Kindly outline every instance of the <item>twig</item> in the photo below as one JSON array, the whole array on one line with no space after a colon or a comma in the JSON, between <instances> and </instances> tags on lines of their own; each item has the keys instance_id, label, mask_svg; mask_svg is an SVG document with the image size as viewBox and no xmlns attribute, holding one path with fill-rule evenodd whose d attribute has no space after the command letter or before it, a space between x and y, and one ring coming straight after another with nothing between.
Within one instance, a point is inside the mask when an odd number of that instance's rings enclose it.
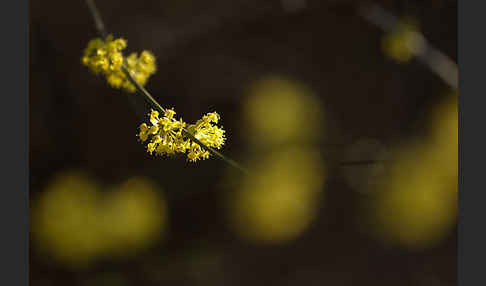
<instances>
[{"instance_id":1,"label":"twig","mask_svg":"<svg viewBox=\"0 0 486 286\"><path fill-rule=\"evenodd\" d=\"M108 34L107 33L105 29L105 27L98 9L97 8L93 1L94 0L86 0L87 5L93 18L94 19L96 28L103 39L107 37Z\"/></svg>"},{"instance_id":2,"label":"twig","mask_svg":"<svg viewBox=\"0 0 486 286\"><path fill-rule=\"evenodd\" d=\"M204 149L213 155L217 157L232 166L247 174L250 172L247 169L243 167L235 161L225 156L219 152L208 146L203 143L199 140L192 134L185 129L183 129L183 134L188 137L194 142L200 145ZM165 109L156 101L146 89L135 80L129 71L124 63L122 67L122 70L129 80L151 105L160 112L164 114ZM93 0L86 0L87 5L93 18L95 22L96 27L101 37L106 38L107 34L105 27L100 14Z\"/></svg>"}]
</instances>

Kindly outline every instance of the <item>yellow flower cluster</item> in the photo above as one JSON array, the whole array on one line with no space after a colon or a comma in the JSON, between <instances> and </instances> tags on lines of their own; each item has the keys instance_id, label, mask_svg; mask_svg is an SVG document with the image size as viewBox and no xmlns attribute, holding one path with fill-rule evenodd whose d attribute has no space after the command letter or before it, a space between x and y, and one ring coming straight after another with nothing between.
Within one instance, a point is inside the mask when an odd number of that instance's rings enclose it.
<instances>
[{"instance_id":1,"label":"yellow flower cluster","mask_svg":"<svg viewBox=\"0 0 486 286\"><path fill-rule=\"evenodd\" d=\"M163 155L171 155L177 153L186 153L188 150L187 156L190 161L194 162L200 159L208 159L210 154L207 150L203 149L200 145L192 141L184 135L183 130L186 126L186 123L182 121L181 117L178 122L174 117L175 113L174 109L167 109L164 114L160 119L158 110L150 112L150 119L151 127L145 123L140 124L138 136L142 142L149 141L147 144L147 150L150 154ZM187 131L207 146L220 149L224 143L225 139L224 130L214 124L218 123L220 116L215 112L205 115L194 124L188 126Z\"/></svg>"},{"instance_id":2,"label":"yellow flower cluster","mask_svg":"<svg viewBox=\"0 0 486 286\"><path fill-rule=\"evenodd\" d=\"M126 58L123 57L122 51L127 45L126 40L122 39L113 39L113 35L109 35L105 40L98 38L91 40L85 49L82 59L82 63L90 69L96 74L102 73L106 78L108 83L115 88L122 88L130 92L135 92L136 88L129 80L122 69L124 61L127 68L136 81L141 85L145 85L148 79L156 70L156 63L154 55L147 51L142 51L139 57L136 53L132 53Z\"/></svg>"},{"instance_id":3,"label":"yellow flower cluster","mask_svg":"<svg viewBox=\"0 0 486 286\"><path fill-rule=\"evenodd\" d=\"M217 124L220 118L219 114L212 112L214 113L209 113L203 116L203 118L197 121L196 124L190 125L188 128L188 132L194 135L194 137L200 141L207 146L215 148L220 149L224 142L225 141L224 130L213 124ZM190 151L188 155L189 160L193 162L201 158L206 160L209 156L209 152L203 149L196 143L192 142L190 147Z\"/></svg>"}]
</instances>

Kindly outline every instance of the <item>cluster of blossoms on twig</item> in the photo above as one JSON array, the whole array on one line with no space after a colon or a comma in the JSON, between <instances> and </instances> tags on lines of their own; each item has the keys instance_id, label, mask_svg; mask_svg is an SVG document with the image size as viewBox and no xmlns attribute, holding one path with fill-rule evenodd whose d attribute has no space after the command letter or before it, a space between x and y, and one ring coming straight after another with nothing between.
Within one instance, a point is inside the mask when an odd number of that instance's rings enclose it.
<instances>
[{"instance_id":1,"label":"cluster of blossoms on twig","mask_svg":"<svg viewBox=\"0 0 486 286\"><path fill-rule=\"evenodd\" d=\"M139 127L138 136L142 142L148 141L146 148L150 154L163 155L172 155L176 153L186 153L189 160L193 162L209 158L210 154L207 147L220 149L225 141L224 130L216 125L221 117L215 112L206 114L194 124L188 126L181 118L178 122L174 117L175 113L173 109L163 109L157 104L163 113L163 117L159 117L159 111L153 110L150 114L150 126L143 122ZM135 52L124 58L122 51L126 46L126 39L114 39L110 34L105 40L97 38L89 42L82 58L82 63L96 74L102 73L110 85L116 88L122 88L129 92L134 92L138 89L131 80L135 81L143 87L150 76L156 71L155 58L150 52L144 51L138 56ZM199 142L193 142L195 137Z\"/></svg>"},{"instance_id":2,"label":"cluster of blossoms on twig","mask_svg":"<svg viewBox=\"0 0 486 286\"><path fill-rule=\"evenodd\" d=\"M150 114L150 128L146 123L142 123L139 128L140 131L138 135L142 142L149 141L147 144L147 151L151 154L155 152L156 155L171 155L177 153L186 153L188 150L187 156L190 161L194 162L200 159L205 159L209 158L210 153L202 148L201 146L185 136L183 131L187 124L182 121L182 117L178 122L174 117L175 113L174 109L167 109L161 118L158 111L152 111ZM204 116L194 124L188 126L187 131L200 141L207 146L220 149L225 142L224 130L216 125L221 117L215 111Z\"/></svg>"},{"instance_id":3,"label":"cluster of blossoms on twig","mask_svg":"<svg viewBox=\"0 0 486 286\"><path fill-rule=\"evenodd\" d=\"M130 81L125 74L122 69L124 63L134 78L140 85L144 86L149 78L156 70L156 63L154 55L148 51L142 51L139 56L135 53L131 53L125 60L121 51L126 48L127 44L126 40L122 39L113 39L113 35L108 35L105 40L97 38L90 41L84 51L84 55L82 58L82 63L89 68L96 74L102 73L106 78L107 82L114 88L122 88L129 92L135 92L136 88Z\"/></svg>"}]
</instances>

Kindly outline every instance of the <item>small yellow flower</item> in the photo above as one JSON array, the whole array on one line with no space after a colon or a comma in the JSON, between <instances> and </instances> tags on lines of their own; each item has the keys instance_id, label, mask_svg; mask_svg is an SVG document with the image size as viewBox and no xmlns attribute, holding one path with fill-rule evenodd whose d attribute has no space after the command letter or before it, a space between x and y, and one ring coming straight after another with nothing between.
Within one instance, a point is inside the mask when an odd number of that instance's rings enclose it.
<instances>
[{"instance_id":1,"label":"small yellow flower","mask_svg":"<svg viewBox=\"0 0 486 286\"><path fill-rule=\"evenodd\" d=\"M147 146L147 151L151 154L156 150L157 144L154 142L150 142L152 143L148 143Z\"/></svg>"},{"instance_id":2,"label":"small yellow flower","mask_svg":"<svg viewBox=\"0 0 486 286\"><path fill-rule=\"evenodd\" d=\"M196 162L197 160L204 159L208 159L210 154L209 152L201 148L202 147L198 144L193 142L191 144L190 150L188 154L188 159L192 162Z\"/></svg>"},{"instance_id":3,"label":"small yellow flower","mask_svg":"<svg viewBox=\"0 0 486 286\"><path fill-rule=\"evenodd\" d=\"M217 124L219 120L220 116L215 112L202 116L204 117L195 123L197 124L189 126L189 131L199 140L207 146L215 148L220 149L224 143L226 139L224 133L225 131L217 126L211 123Z\"/></svg>"},{"instance_id":4,"label":"small yellow flower","mask_svg":"<svg viewBox=\"0 0 486 286\"><path fill-rule=\"evenodd\" d=\"M164 114L164 116L168 118L168 119L172 119L175 114L175 111L172 109L167 109Z\"/></svg>"},{"instance_id":5,"label":"small yellow flower","mask_svg":"<svg viewBox=\"0 0 486 286\"><path fill-rule=\"evenodd\" d=\"M147 137L152 135L150 141L147 145L147 151L152 154L154 152L158 155L169 155L178 152L184 152L187 148L186 140L182 136L182 128L184 128L185 124L182 120L176 122L173 118L175 111L173 110L166 110L163 117L159 118L159 111L152 111L149 116L152 126L148 127L145 123L141 130L148 134Z\"/></svg>"},{"instance_id":6,"label":"small yellow flower","mask_svg":"<svg viewBox=\"0 0 486 286\"><path fill-rule=\"evenodd\" d=\"M149 133L148 132L149 129L146 123L142 123L139 128L140 130L138 136L141 140L143 142L147 140L148 138Z\"/></svg>"},{"instance_id":7,"label":"small yellow flower","mask_svg":"<svg viewBox=\"0 0 486 286\"><path fill-rule=\"evenodd\" d=\"M198 157L198 155L194 152L191 150L188 154L188 156L187 154L189 160L192 162L193 162L197 161Z\"/></svg>"},{"instance_id":8,"label":"small yellow flower","mask_svg":"<svg viewBox=\"0 0 486 286\"><path fill-rule=\"evenodd\" d=\"M153 125L157 125L157 124L159 120L159 112L157 111L152 111L150 115L150 121Z\"/></svg>"},{"instance_id":9,"label":"small yellow flower","mask_svg":"<svg viewBox=\"0 0 486 286\"><path fill-rule=\"evenodd\" d=\"M157 134L159 129L157 125L153 126L150 127L148 132L153 135Z\"/></svg>"}]
</instances>

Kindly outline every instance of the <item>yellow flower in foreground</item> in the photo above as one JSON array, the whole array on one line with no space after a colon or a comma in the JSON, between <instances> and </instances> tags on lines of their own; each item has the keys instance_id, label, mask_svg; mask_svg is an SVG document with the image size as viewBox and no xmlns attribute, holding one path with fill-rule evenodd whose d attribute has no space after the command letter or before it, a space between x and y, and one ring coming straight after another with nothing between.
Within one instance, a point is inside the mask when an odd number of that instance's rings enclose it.
<instances>
[{"instance_id":1,"label":"yellow flower in foreground","mask_svg":"<svg viewBox=\"0 0 486 286\"><path fill-rule=\"evenodd\" d=\"M273 153L269 153L255 160L251 168L256 171L250 176L241 178L235 188L228 196L228 217L230 225L236 233L243 238L258 243L278 244L293 241L303 234L310 226L314 220L324 196L323 191L326 174L325 167L318 154L313 148L306 148L306 146L279 148Z\"/></svg>"},{"instance_id":2,"label":"yellow flower in foreground","mask_svg":"<svg viewBox=\"0 0 486 286\"><path fill-rule=\"evenodd\" d=\"M71 172L55 176L40 197L33 202L31 212L31 231L34 244L39 250L44 251L57 260L75 265L84 265L90 263L103 252L106 242L101 234L103 227L99 220L99 187L97 183L84 174L77 172Z\"/></svg>"},{"instance_id":3,"label":"yellow flower in foreground","mask_svg":"<svg viewBox=\"0 0 486 286\"><path fill-rule=\"evenodd\" d=\"M388 171L388 176L383 183L383 189L377 195L369 209L372 226L370 230L380 238L390 243L396 243L409 248L425 248L435 246L448 236L456 226L457 220L458 147L458 129L457 96L446 100L435 108L428 125L430 134L426 137L401 147Z\"/></svg>"},{"instance_id":4,"label":"yellow flower in foreground","mask_svg":"<svg viewBox=\"0 0 486 286\"><path fill-rule=\"evenodd\" d=\"M111 241L111 244L107 246L106 253L119 256L134 254L153 245L157 241L165 234L165 230L168 224L167 204L158 187L155 183L148 179L143 177L131 177L126 180L120 185L114 188L106 200L103 211L103 221L108 227L105 228L105 239Z\"/></svg>"},{"instance_id":5,"label":"yellow flower in foreground","mask_svg":"<svg viewBox=\"0 0 486 286\"><path fill-rule=\"evenodd\" d=\"M159 111L153 111L149 114L151 127L149 127L146 123L142 123L139 128L139 132L138 136L142 142L148 141L147 146L147 150L150 154L163 155L171 155L177 153L184 153L188 151L187 156L190 161L194 162L200 159L208 159L210 155L208 151L204 149L198 144L192 141L183 134L183 130L187 124L181 119L178 121L174 118L175 112L172 108L165 111L163 118L159 118ZM187 131L207 146L220 149L225 142L224 130L214 124L218 123L220 116L215 112L205 115L194 124L188 127Z\"/></svg>"},{"instance_id":6,"label":"yellow flower in foreground","mask_svg":"<svg viewBox=\"0 0 486 286\"><path fill-rule=\"evenodd\" d=\"M316 129L323 130L324 126L322 111L322 106L313 92L309 88L297 81L278 76L267 76L251 84L248 90L248 96L245 100L243 112L245 116L244 121L243 130L246 130L249 143L260 148L266 146L277 145L292 142L309 142L315 140L319 136L320 132L315 132Z\"/></svg>"},{"instance_id":7,"label":"yellow flower in foreground","mask_svg":"<svg viewBox=\"0 0 486 286\"><path fill-rule=\"evenodd\" d=\"M109 35L105 40L98 38L90 41L85 49L81 62L96 74L102 73L106 78L107 82L113 87L118 88L122 88L130 92L134 92L136 90L135 86L131 83L122 70L123 63L125 62L127 68L136 81L141 85L145 85L148 79L156 70L156 63L154 55L147 51L143 51L139 56L135 53L131 54L125 59L121 51L127 47L126 40L122 39L113 39L113 35Z\"/></svg>"},{"instance_id":8,"label":"yellow flower in foreground","mask_svg":"<svg viewBox=\"0 0 486 286\"><path fill-rule=\"evenodd\" d=\"M392 166L390 178L385 185L386 189L379 195L370 207L371 218L373 223L372 231L382 239L390 243L394 243L411 248L425 248L436 245L450 233L456 224L457 214L457 174L450 173L448 165L444 168L436 164L440 162L435 157L430 155L430 151L425 147L410 147L404 149L397 160L396 166Z\"/></svg>"},{"instance_id":9,"label":"yellow flower in foreground","mask_svg":"<svg viewBox=\"0 0 486 286\"><path fill-rule=\"evenodd\" d=\"M131 256L149 248L163 237L168 223L167 204L157 185L146 177L133 177L126 180L120 185L112 188L113 192L104 192L97 181L79 172L69 172L60 174L49 183L45 191L40 193L39 197L33 200L31 207L31 230L33 245L37 250L46 254L66 266L71 267L85 267L103 258L110 257Z\"/></svg>"}]
</instances>

